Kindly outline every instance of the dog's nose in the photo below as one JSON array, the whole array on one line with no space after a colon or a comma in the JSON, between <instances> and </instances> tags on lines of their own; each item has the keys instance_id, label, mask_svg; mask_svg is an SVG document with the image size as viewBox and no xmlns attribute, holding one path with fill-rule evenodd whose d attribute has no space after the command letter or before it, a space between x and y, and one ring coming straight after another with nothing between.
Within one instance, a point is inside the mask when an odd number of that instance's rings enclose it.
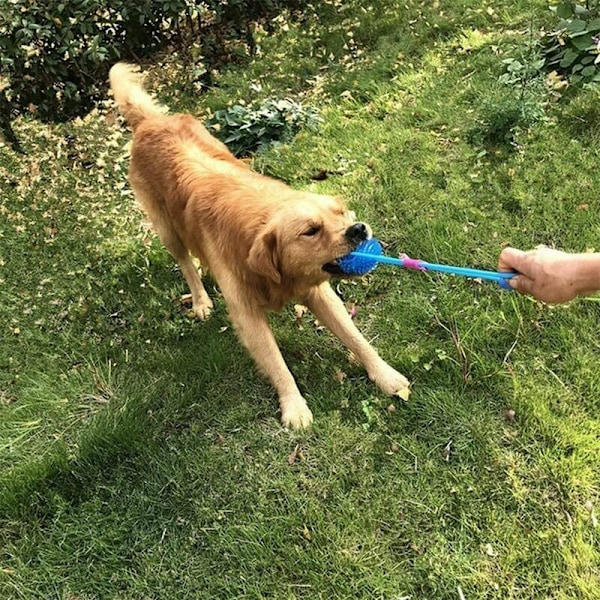
<instances>
[{"instance_id":1,"label":"dog's nose","mask_svg":"<svg viewBox=\"0 0 600 600\"><path fill-rule=\"evenodd\" d=\"M357 244L368 239L369 235L369 228L365 223L359 222L354 224L347 229L345 233L345 237L351 242Z\"/></svg>"}]
</instances>

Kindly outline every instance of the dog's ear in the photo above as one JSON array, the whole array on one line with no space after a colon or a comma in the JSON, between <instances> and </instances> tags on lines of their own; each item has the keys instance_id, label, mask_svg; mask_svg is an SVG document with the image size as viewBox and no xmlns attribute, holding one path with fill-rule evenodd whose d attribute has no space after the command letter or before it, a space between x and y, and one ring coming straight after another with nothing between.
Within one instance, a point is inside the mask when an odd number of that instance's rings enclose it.
<instances>
[{"instance_id":1,"label":"dog's ear","mask_svg":"<svg viewBox=\"0 0 600 600\"><path fill-rule=\"evenodd\" d=\"M277 239L275 231L270 227L266 227L265 231L261 232L253 244L248 255L248 264L251 269L256 272L271 279L276 283L281 283L281 274L279 270L279 262L277 250Z\"/></svg>"}]
</instances>

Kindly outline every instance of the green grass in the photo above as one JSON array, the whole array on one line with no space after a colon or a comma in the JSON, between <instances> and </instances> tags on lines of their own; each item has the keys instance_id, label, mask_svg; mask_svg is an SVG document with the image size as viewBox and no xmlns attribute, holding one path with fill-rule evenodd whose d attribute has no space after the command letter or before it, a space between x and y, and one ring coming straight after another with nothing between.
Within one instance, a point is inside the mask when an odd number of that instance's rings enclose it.
<instances>
[{"instance_id":1,"label":"green grass","mask_svg":"<svg viewBox=\"0 0 600 600\"><path fill-rule=\"evenodd\" d=\"M189 321L177 301L186 288L176 265L144 223L125 182L128 134L104 106L83 121L50 127L27 117L14 124L29 154L23 158L0 146L0 319L0 598L402 598L439 600L464 598L594 600L600 588L598 533L588 508L599 505L599 305L595 297L552 308L480 282L381 268L362 280L339 282L338 289L347 305L357 305L357 323L386 359L409 377L415 387L409 402L390 406L332 336L317 330L308 315L299 329L291 307L271 319L283 352L313 410L316 422L310 432L286 432L278 424L276 396L237 342L218 293L215 313L206 324ZM177 57L161 59L151 78L163 101L178 109L206 113L234 102L290 95L319 108L324 121L318 133L302 132L291 144L254 158L254 168L287 180L292 186L343 195L393 251L429 260L492 269L504 244L526 247L544 243L569 250L599 249L598 90L568 90L558 102L537 88L525 99L544 115L531 121L502 122L493 135L476 137L520 98L520 89L499 85L503 57L518 56L534 31L553 21L545 2L487 3L453 0L440 9L413 2L356 2L320 2L316 15L261 39L262 54L250 63L219 74L219 88L200 98L179 93ZM323 182L311 179L321 169L332 173ZM497 135L509 129L513 144Z\"/></svg>"}]
</instances>

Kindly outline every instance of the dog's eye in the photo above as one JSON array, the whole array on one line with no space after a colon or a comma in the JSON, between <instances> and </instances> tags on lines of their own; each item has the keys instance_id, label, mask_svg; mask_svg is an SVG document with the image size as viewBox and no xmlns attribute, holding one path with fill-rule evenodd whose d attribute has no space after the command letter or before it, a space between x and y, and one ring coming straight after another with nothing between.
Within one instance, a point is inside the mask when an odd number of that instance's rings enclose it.
<instances>
[{"instance_id":1,"label":"dog's eye","mask_svg":"<svg viewBox=\"0 0 600 600\"><path fill-rule=\"evenodd\" d=\"M302 234L305 236L311 237L317 234L321 229L321 227L317 226L312 226Z\"/></svg>"}]
</instances>

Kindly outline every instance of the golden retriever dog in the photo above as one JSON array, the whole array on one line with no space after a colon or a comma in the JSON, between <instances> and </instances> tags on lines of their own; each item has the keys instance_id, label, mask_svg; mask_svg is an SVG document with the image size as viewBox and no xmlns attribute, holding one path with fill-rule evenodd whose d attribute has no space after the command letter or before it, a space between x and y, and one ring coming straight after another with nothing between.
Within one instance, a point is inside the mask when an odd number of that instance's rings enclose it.
<instances>
[{"instance_id":1,"label":"golden retriever dog","mask_svg":"<svg viewBox=\"0 0 600 600\"><path fill-rule=\"evenodd\" d=\"M283 426L303 429L311 424L313 416L282 356L268 323L268 311L278 310L292 300L302 303L349 348L379 388L387 394L407 397L410 389L407 379L386 363L358 331L342 303L328 283L333 274L339 274L335 259L347 254L372 234L366 223L356 222L340 198L294 190L280 181L254 172L243 162L234 157L225 145L210 135L203 125L189 114L169 114L145 92L135 67L119 62L110 70L110 85L119 110L133 130L129 180L137 198L167 249L177 261L191 291L192 311L200 320L209 317L213 304L203 285L201 275L192 260L191 254L212 274L225 300L230 318L239 338L278 393Z\"/></svg>"}]
</instances>

